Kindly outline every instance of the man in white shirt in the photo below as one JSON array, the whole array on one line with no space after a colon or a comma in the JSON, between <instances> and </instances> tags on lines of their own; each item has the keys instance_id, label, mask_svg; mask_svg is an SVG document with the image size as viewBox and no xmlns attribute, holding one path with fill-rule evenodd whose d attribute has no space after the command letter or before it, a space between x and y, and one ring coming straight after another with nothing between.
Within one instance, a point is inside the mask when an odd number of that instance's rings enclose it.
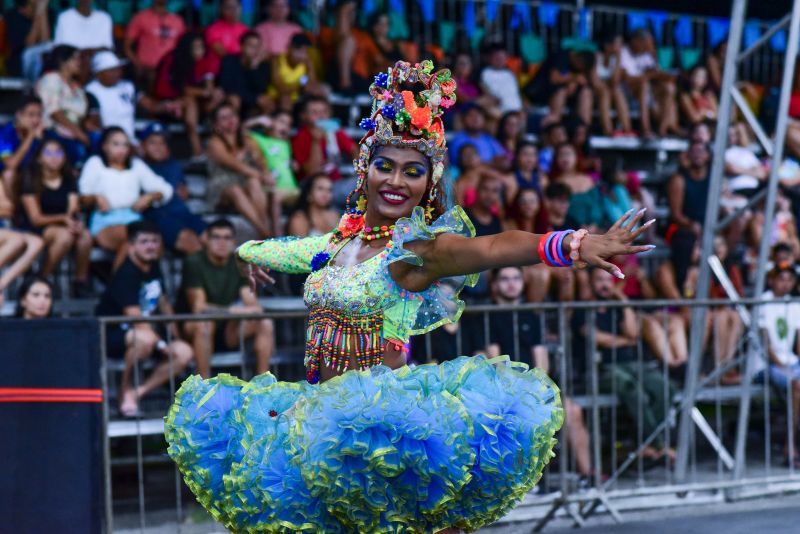
<instances>
[{"instance_id":1,"label":"man in white shirt","mask_svg":"<svg viewBox=\"0 0 800 534\"><path fill-rule=\"evenodd\" d=\"M763 333L762 337L765 341L765 357L758 355L750 360L756 381L763 381L766 373L771 384L790 396L795 419L800 415L800 359L797 354L800 350L800 337L797 332L800 328L800 302L790 297L797 284L797 275L792 265L778 265L768 274L768 281L771 288L762 295L762 299L785 299L784 301L758 306L758 323Z\"/></svg>"},{"instance_id":2,"label":"man in white shirt","mask_svg":"<svg viewBox=\"0 0 800 534\"><path fill-rule=\"evenodd\" d=\"M122 79L123 69L127 62L109 51L100 51L95 54L92 60L92 71L95 79L84 88L97 100L102 128L117 126L124 130L133 143L136 139L134 130L135 122L135 113L137 104L151 113L159 113L165 111L165 105L159 103L145 95L137 95L135 87L132 82Z\"/></svg>"},{"instance_id":3,"label":"man in white shirt","mask_svg":"<svg viewBox=\"0 0 800 534\"><path fill-rule=\"evenodd\" d=\"M93 50L106 49L113 50L114 46L113 39L113 23L109 14L92 8L92 0L78 0L75 8L63 11L58 17L55 28L54 44L67 44L82 50Z\"/></svg>"},{"instance_id":4,"label":"man in white shirt","mask_svg":"<svg viewBox=\"0 0 800 534\"><path fill-rule=\"evenodd\" d=\"M497 99L502 113L512 111L516 112L522 110L522 101L517 78L507 66L507 52L501 44L493 44L487 52L488 65L481 71L480 81L485 91Z\"/></svg>"}]
</instances>

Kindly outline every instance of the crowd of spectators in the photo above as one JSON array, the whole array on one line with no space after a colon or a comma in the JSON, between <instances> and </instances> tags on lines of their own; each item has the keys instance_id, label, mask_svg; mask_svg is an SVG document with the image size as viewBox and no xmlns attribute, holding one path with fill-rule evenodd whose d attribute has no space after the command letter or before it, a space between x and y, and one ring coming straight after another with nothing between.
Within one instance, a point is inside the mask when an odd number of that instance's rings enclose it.
<instances>
[{"instance_id":1,"label":"crowd of spectators","mask_svg":"<svg viewBox=\"0 0 800 534\"><path fill-rule=\"evenodd\" d=\"M221 0L218 19L203 29L167 10L168 0L155 0L116 32L110 16L85 0L56 15L45 0L18 0L6 14L5 72L29 80L31 86L0 135L0 264L0 303L18 286L17 317L48 317L59 298L99 298L97 314L139 316L173 311L240 314L260 311L259 302L235 271L231 254L242 233L228 219L238 216L254 237L317 235L331 230L354 180L348 165L357 154L357 136L334 112L333 99L366 93L372 75L401 59L414 62L427 57L451 68L458 85L458 103L447 117L453 200L465 208L479 236L514 228L538 233L582 226L600 233L630 210L668 208L664 220L645 235L663 252L649 269L637 257L614 260L627 278L616 281L601 271L558 270L539 265L484 274L464 296L476 304L610 299L634 303L647 298L693 298L700 259L698 245L704 222L724 44L682 70L660 68L652 33L600 31L594 51L584 47L555 49L537 68L522 72L503 42L489 40L479 54L468 50L451 51L390 38L390 16L380 12L358 27L356 1L338 1L331 26L310 34L297 24L286 0L266 1L266 18L252 27L242 22L239 0ZM764 238L775 244L772 294L780 296L796 291L791 267L800 255L797 220L800 210L800 165L793 160L769 163L752 143L749 128L739 121L730 127L730 145L724 155L726 181L721 202L723 215L742 209L764 186L770 165L779 165L782 187L771 235L764 235L763 204L746 207L716 242L716 252L740 295L752 286L755 249ZM211 352L237 346L242 335L253 340L257 372L269 369L275 327L270 321L234 320L169 326L169 334L145 323L119 326L108 337L110 355L126 359L120 407L125 416L138 413L138 399L193 361L200 373L208 377ZM597 311L595 339L602 353L602 382L616 381L620 398L647 433L671 399L662 374L647 375L642 389L635 386L638 339L642 338L645 358L663 363L677 380L688 356L689 309L647 314L625 307ZM646 188L638 170L601 160L588 141L594 134L650 142L669 135L685 139L689 145L661 188ZM712 309L703 337L715 363L734 357L743 326L734 310ZM469 333L461 352L509 352L508 328L489 328L500 337L475 338L482 329L451 324L434 336L433 355L456 355L452 338L461 330ZM526 331L516 341L525 360L549 371L547 322L532 313L520 319ZM582 475L592 471L579 407L567 404L574 432L570 437ZM177 365L158 367L136 390L129 382L133 363L159 353L173 355ZM769 372L800 377L792 347L774 348L771 340ZM175 295L168 295L159 264L162 253L182 261L182 280ZM205 208L198 213L184 172L187 167L203 170ZM93 247L107 252L113 269L98 277L90 263ZM800 123L792 119L786 145L793 156L800 156ZM585 335L585 313L571 318L579 342ZM654 458L674 454L657 440L646 454ZM744 83L743 92L770 98L769 90ZM55 274L70 272L69 289L53 283ZM791 113L800 118L800 97L793 96ZM288 291L297 294L300 286L290 278ZM734 384L741 378L733 371L724 380ZM724 297L726 292L716 284L712 294Z\"/></svg>"}]
</instances>

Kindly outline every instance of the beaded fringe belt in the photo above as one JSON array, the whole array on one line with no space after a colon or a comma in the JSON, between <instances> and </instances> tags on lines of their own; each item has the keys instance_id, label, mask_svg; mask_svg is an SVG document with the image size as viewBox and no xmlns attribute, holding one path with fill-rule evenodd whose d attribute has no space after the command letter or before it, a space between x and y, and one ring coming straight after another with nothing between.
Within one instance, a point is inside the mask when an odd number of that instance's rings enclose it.
<instances>
[{"instance_id":1,"label":"beaded fringe belt","mask_svg":"<svg viewBox=\"0 0 800 534\"><path fill-rule=\"evenodd\" d=\"M366 315L347 315L337 310L325 308L317 308L310 311L305 350L305 360L308 377L318 376L319 369L323 365L340 372L348 368L354 356L357 368L362 370L382 363L383 355L382 333L383 325L383 317L382 312Z\"/></svg>"}]
</instances>

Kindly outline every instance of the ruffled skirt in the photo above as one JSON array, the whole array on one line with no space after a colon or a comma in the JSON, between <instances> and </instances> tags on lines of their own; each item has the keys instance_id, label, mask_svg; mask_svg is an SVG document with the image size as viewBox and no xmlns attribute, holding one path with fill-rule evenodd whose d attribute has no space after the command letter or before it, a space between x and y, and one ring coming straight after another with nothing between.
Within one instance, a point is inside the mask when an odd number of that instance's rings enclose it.
<instances>
[{"instance_id":1,"label":"ruffled skirt","mask_svg":"<svg viewBox=\"0 0 800 534\"><path fill-rule=\"evenodd\" d=\"M379 366L366 371L351 371L319 385L280 382L268 373L246 382L225 374L205 381L194 375L184 382L166 419L168 450L199 502L219 521L234 532L434 532L451 526L471 532L502 517L536 484L553 453L554 436L564 420L558 389L542 371L501 359L461 357L447 363L395 370Z\"/></svg>"}]
</instances>

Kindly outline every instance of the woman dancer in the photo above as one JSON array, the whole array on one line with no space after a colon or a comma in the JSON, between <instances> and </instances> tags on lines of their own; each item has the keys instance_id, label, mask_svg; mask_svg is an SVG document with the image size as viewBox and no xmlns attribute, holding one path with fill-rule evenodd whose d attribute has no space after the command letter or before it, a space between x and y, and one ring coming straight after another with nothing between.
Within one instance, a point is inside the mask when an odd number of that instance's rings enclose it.
<instances>
[{"instance_id":1,"label":"woman dancer","mask_svg":"<svg viewBox=\"0 0 800 534\"><path fill-rule=\"evenodd\" d=\"M620 274L607 258L646 250L650 247L630 245L642 230L632 230L643 214L618 222L606 235L589 235L583 230L539 236L516 230L478 239L460 206L445 210L442 179L446 146L440 115L455 101L455 84L448 70L435 72L429 60L413 66L403 62L376 77L370 91L375 100L373 117L360 121L366 132L355 167L360 180L350 199L355 200L333 232L321 236L248 242L237 251L253 283L271 281L267 269L308 274L304 298L310 309L306 350L307 383L284 383L265 373L247 383L226 374L207 381L194 376L185 381L165 422L169 451L200 503L231 530L269 532L432 532L456 529L473 531L505 514L535 485L552 453L553 437L564 419L557 387L540 371L502 358L462 357L439 365L405 366L404 344L409 337L457 320L464 307L457 294L481 271L506 265L526 265L542 261L561 266L590 263ZM424 86L415 94L413 84Z\"/></svg>"}]
</instances>

